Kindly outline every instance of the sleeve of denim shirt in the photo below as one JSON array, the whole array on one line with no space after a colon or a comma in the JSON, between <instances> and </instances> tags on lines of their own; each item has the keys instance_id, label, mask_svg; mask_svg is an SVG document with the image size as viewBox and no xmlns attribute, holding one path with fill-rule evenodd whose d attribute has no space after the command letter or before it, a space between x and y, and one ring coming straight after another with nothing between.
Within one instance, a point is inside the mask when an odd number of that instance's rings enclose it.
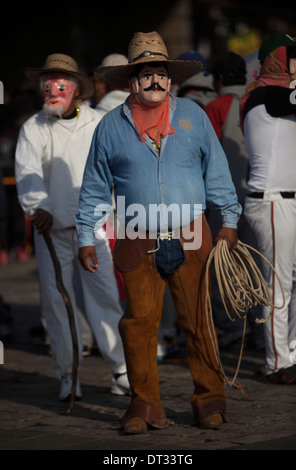
<instances>
[{"instance_id":1,"label":"sleeve of denim shirt","mask_svg":"<svg viewBox=\"0 0 296 470\"><path fill-rule=\"evenodd\" d=\"M83 246L93 246L95 239L95 232L100 229L106 220L112 208L112 199L111 195L112 183L112 175L108 163L107 152L103 142L101 122L94 133L88 156L83 178L79 201L78 212L75 217L75 221L79 248Z\"/></svg>"},{"instance_id":2,"label":"sleeve of denim shirt","mask_svg":"<svg viewBox=\"0 0 296 470\"><path fill-rule=\"evenodd\" d=\"M227 158L208 117L204 115L205 137L205 141L204 178L207 203L207 207L220 210L224 227L236 228L242 209L239 203L234 185L232 180Z\"/></svg>"}]
</instances>

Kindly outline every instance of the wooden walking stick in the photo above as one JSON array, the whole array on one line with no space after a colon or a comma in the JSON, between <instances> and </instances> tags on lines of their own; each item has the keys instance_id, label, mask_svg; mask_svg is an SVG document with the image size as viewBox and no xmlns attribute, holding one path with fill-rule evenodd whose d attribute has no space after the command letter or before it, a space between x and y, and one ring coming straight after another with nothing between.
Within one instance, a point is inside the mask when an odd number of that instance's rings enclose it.
<instances>
[{"instance_id":1,"label":"wooden walking stick","mask_svg":"<svg viewBox=\"0 0 296 470\"><path fill-rule=\"evenodd\" d=\"M72 384L70 404L66 414L70 414L75 400L75 396L77 380L78 368L78 342L73 309L70 297L63 283L61 267L49 232L45 232L43 236L48 247L54 266L56 279L56 283L57 287L63 298L66 308L68 316L72 340L73 348L72 380Z\"/></svg>"}]
</instances>

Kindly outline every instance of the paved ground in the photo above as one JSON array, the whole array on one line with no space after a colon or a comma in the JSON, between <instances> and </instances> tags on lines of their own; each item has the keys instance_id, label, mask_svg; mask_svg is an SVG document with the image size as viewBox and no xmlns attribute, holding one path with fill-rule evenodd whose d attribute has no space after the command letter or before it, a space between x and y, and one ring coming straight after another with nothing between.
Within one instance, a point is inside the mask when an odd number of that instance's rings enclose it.
<instances>
[{"instance_id":1,"label":"paved ground","mask_svg":"<svg viewBox=\"0 0 296 470\"><path fill-rule=\"evenodd\" d=\"M100 460L95 463L111 464L111 455L114 463L115 456L130 456L138 450L150 455L148 464L157 463L157 454L195 455L197 450L296 450L296 386L267 385L258 371L264 364L264 351L245 350L238 378L246 395L231 387L226 388L228 399L227 422L220 431L205 431L193 426L190 404L192 386L190 374L181 347L180 362L159 364L161 394L167 415L174 423L170 428L160 431L150 431L142 435L126 436L113 429L122 416L129 402L129 397L114 397L109 394L110 378L108 366L99 355L86 357L79 374L82 385L83 400L75 403L70 415L67 414L67 405L58 401L59 384L52 373L53 362L50 355L46 355L42 347L33 345L28 333L31 327L40 325L39 288L36 261L33 256L28 262L18 263L13 261L7 265L0 265L0 292L5 302L10 304L14 318L12 339L2 339L4 347L4 364L0 364L0 450L96 450ZM225 351L220 355L227 377L233 378L238 358L238 352ZM178 463L191 463L182 461L186 457L176 457ZM120 463L133 465L126 461Z\"/></svg>"}]
</instances>

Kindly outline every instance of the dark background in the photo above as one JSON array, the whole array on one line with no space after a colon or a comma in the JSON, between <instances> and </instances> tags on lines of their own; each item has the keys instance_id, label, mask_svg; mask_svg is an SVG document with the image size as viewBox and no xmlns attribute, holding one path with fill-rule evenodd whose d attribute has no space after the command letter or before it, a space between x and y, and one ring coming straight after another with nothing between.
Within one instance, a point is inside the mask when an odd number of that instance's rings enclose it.
<instances>
[{"instance_id":1,"label":"dark background","mask_svg":"<svg viewBox=\"0 0 296 470\"><path fill-rule=\"evenodd\" d=\"M223 1L211 0L165 0L141 2L137 0L119 1L67 2L59 0L55 2L14 3L10 2L3 5L1 33L1 56L0 79L3 83L5 92L9 94L25 82L22 70L24 66L38 67L43 65L47 55L54 52L70 54L77 60L81 68L86 71L95 63L99 63L107 54L115 52L127 55L128 44L134 32L158 30L163 36L167 44L171 58L175 58L181 52L182 32L185 38L184 49L198 49L201 38L208 40L211 48L209 62L222 50L227 47L227 40L232 35L240 35L243 30L256 31L262 38L274 32L282 32L296 35L295 4L282 0L270 0L267 7L264 2L250 0L246 1L228 0ZM178 11L186 11L186 19L178 18ZM171 26L169 19L173 15ZM176 39L174 43L174 32Z\"/></svg>"}]
</instances>

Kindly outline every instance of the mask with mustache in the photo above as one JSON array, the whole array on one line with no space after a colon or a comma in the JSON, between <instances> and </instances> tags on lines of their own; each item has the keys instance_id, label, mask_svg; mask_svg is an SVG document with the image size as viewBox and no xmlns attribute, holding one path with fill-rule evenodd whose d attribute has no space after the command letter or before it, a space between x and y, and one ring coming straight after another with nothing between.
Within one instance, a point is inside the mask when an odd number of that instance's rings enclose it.
<instances>
[{"instance_id":1,"label":"mask with mustache","mask_svg":"<svg viewBox=\"0 0 296 470\"><path fill-rule=\"evenodd\" d=\"M166 90L157 83L153 83L155 84L152 84L148 87L143 89L145 92L150 91L158 91L165 92Z\"/></svg>"}]
</instances>

